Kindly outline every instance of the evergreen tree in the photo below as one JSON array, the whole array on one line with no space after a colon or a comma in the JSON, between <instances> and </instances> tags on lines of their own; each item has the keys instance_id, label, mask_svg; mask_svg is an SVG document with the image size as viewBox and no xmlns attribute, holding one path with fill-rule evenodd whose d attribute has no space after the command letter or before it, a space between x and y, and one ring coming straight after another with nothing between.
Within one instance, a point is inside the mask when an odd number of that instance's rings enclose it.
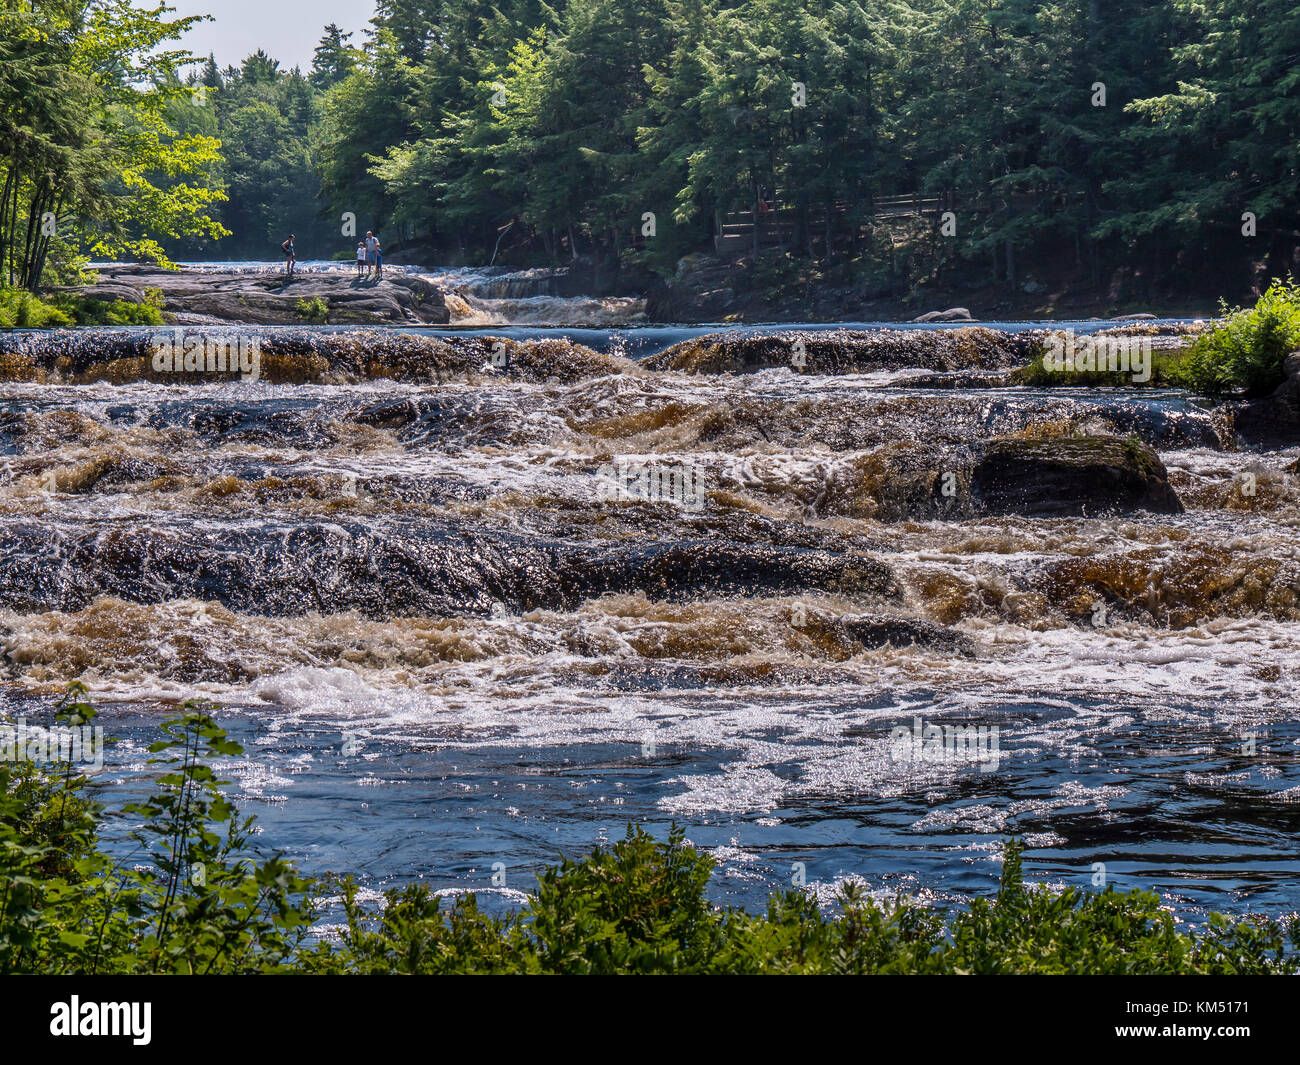
<instances>
[{"instance_id":1,"label":"evergreen tree","mask_svg":"<svg viewBox=\"0 0 1300 1065\"><path fill-rule=\"evenodd\" d=\"M352 72L358 62L358 51L347 43L353 36L352 32L344 33L336 23L330 23L325 28L324 33L314 51L312 68L309 76L313 86L319 90L328 90L342 81Z\"/></svg>"}]
</instances>

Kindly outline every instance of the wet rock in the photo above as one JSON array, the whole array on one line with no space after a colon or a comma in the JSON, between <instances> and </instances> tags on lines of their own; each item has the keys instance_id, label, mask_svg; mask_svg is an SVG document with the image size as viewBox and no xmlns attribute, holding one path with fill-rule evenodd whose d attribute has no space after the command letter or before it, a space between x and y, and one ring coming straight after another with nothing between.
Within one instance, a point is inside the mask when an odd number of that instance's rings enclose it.
<instances>
[{"instance_id":1,"label":"wet rock","mask_svg":"<svg viewBox=\"0 0 1300 1065\"><path fill-rule=\"evenodd\" d=\"M649 358L642 364L651 369L693 373L744 373L779 367L812 374L856 373L913 367L937 371L1010 369L1029 361L1038 351L1042 340L1037 333L1006 333L981 327L951 330L785 331L766 333L714 333L680 342Z\"/></svg>"},{"instance_id":2,"label":"wet rock","mask_svg":"<svg viewBox=\"0 0 1300 1065\"><path fill-rule=\"evenodd\" d=\"M411 400L398 400L370 404L350 415L349 420L372 427L389 429L402 427L420 416L419 406Z\"/></svg>"},{"instance_id":3,"label":"wet rock","mask_svg":"<svg viewBox=\"0 0 1300 1065\"><path fill-rule=\"evenodd\" d=\"M942 390L947 389L1001 389L1015 386L1016 380L1013 374L1004 372L980 372L976 371L941 374L924 374L897 381L894 386L900 389L909 388Z\"/></svg>"},{"instance_id":4,"label":"wet rock","mask_svg":"<svg viewBox=\"0 0 1300 1065\"><path fill-rule=\"evenodd\" d=\"M603 548L584 557L583 553L568 561L566 569L572 586L586 598L610 592L643 591L648 597L675 599L695 597L706 591L712 595L747 595L825 591L852 596L897 597L901 591L889 566L869 556L803 549L712 541L692 542Z\"/></svg>"},{"instance_id":5,"label":"wet rock","mask_svg":"<svg viewBox=\"0 0 1300 1065\"><path fill-rule=\"evenodd\" d=\"M1153 449L1137 440L1106 436L1088 436L1043 440L1006 438L988 442L972 471L971 489L980 506L989 513L1035 516L1083 516L1144 510L1159 513L1182 513L1183 507L1168 480L1168 472Z\"/></svg>"},{"instance_id":6,"label":"wet rock","mask_svg":"<svg viewBox=\"0 0 1300 1065\"><path fill-rule=\"evenodd\" d=\"M372 617L487 615L495 610L570 609L600 594L642 592L653 598L689 600L722 596L829 591L848 596L900 599L900 588L889 566L869 556L710 541L582 546L452 522L393 519L380 525L340 519L327 524L265 521L210 527L185 522L129 523L90 520L70 531L26 520L5 523L0 543L0 594L11 608L29 611L78 610L103 594L146 604L190 597L219 602L230 610L276 616L355 610Z\"/></svg>"},{"instance_id":7,"label":"wet rock","mask_svg":"<svg viewBox=\"0 0 1300 1065\"><path fill-rule=\"evenodd\" d=\"M1065 436L1049 439L1002 437L957 448L912 443L887 445L859 461L850 479L829 494L820 511L868 517L884 522L912 520L962 520L987 515L1015 514L1034 517L1088 516L1144 510L1160 513L1181 513L1183 508L1155 451L1141 441L1110 436Z\"/></svg>"},{"instance_id":8,"label":"wet rock","mask_svg":"<svg viewBox=\"0 0 1300 1065\"><path fill-rule=\"evenodd\" d=\"M87 329L44 331L0 336L0 378L11 363L10 379L30 380L30 374L44 374L47 379L75 383L152 381L171 384L192 384L239 378L240 369L177 371L155 368L154 355L158 345L169 345L178 351L193 344L201 352L233 352L235 344L258 353L257 379L273 383L337 383L349 380L441 381L472 376L539 381L573 382L586 377L636 371L628 360L603 354L565 339L516 340L475 334L440 337L388 331L352 330L344 332L233 327L180 326L122 331Z\"/></svg>"},{"instance_id":9,"label":"wet rock","mask_svg":"<svg viewBox=\"0 0 1300 1065\"><path fill-rule=\"evenodd\" d=\"M924 620L900 617L875 615L859 615L840 618L840 623L848 636L868 649L886 646L901 647L917 645L946 653L967 657L975 657L976 649L974 641L964 634Z\"/></svg>"},{"instance_id":10,"label":"wet rock","mask_svg":"<svg viewBox=\"0 0 1300 1065\"><path fill-rule=\"evenodd\" d=\"M956 521L974 517L977 509L971 493L971 460L966 449L951 449L940 454L929 448L903 445L884 449L884 459L874 494L879 506L874 517L883 522L914 520Z\"/></svg>"},{"instance_id":11,"label":"wet rock","mask_svg":"<svg viewBox=\"0 0 1300 1065\"><path fill-rule=\"evenodd\" d=\"M951 322L970 322L975 321L967 308L959 307L954 307L943 311L930 311L911 320L916 323Z\"/></svg>"},{"instance_id":12,"label":"wet rock","mask_svg":"<svg viewBox=\"0 0 1300 1065\"><path fill-rule=\"evenodd\" d=\"M1111 317L1110 321L1130 321L1153 320L1157 318L1157 315L1147 312L1135 313Z\"/></svg>"},{"instance_id":13,"label":"wet rock","mask_svg":"<svg viewBox=\"0 0 1300 1065\"><path fill-rule=\"evenodd\" d=\"M242 424L249 417L249 412L232 406L224 406L216 404L208 404L194 409L190 421L190 427L196 432L202 434L219 434L224 433Z\"/></svg>"},{"instance_id":14,"label":"wet rock","mask_svg":"<svg viewBox=\"0 0 1300 1065\"><path fill-rule=\"evenodd\" d=\"M671 279L657 279L648 286L646 312L652 320L665 322L678 321L718 321L732 313L737 307L736 285L739 280L734 265L716 257L698 254L691 254L681 258Z\"/></svg>"},{"instance_id":15,"label":"wet rock","mask_svg":"<svg viewBox=\"0 0 1300 1065\"><path fill-rule=\"evenodd\" d=\"M1287 447L1300 441L1300 350L1287 356L1284 362L1285 379L1272 395L1261 399L1231 404L1227 408L1236 431L1251 446L1269 448Z\"/></svg>"}]
</instances>

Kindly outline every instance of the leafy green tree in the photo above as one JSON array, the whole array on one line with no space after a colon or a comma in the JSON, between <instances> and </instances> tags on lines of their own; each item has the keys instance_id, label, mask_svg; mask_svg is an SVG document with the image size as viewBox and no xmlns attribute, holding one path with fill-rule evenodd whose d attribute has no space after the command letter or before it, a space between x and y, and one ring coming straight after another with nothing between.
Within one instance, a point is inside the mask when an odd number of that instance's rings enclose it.
<instances>
[{"instance_id":1,"label":"leafy green tree","mask_svg":"<svg viewBox=\"0 0 1300 1065\"><path fill-rule=\"evenodd\" d=\"M70 235L99 255L165 260L161 240L223 233L210 211L222 196L210 179L218 144L201 133L180 134L169 122L170 103L189 92L179 81L176 70L192 57L169 46L197 19L163 19L162 8L145 12L125 0L99 0L87 5L51 0L23 3L7 0L0 10L0 69L0 158L6 159L0 202L0 248L6 282L32 289L39 285L51 246Z\"/></svg>"}]
</instances>

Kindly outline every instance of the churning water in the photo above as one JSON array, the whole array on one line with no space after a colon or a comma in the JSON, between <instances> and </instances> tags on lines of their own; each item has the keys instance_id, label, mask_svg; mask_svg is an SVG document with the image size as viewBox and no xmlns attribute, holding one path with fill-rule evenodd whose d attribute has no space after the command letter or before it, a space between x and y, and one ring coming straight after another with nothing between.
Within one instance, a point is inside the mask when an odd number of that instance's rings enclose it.
<instances>
[{"instance_id":1,"label":"churning water","mask_svg":"<svg viewBox=\"0 0 1300 1065\"><path fill-rule=\"evenodd\" d=\"M847 877L877 892L956 902L995 887L999 842L1014 833L1028 842L1027 869L1050 883L1091 886L1099 862L1112 884L1158 889L1181 915L1299 909L1300 731L1294 712L1300 633L1297 454L1240 451L1215 415L1178 393L1145 389L1027 390L997 381L1002 365L941 365L902 335L877 360L837 374L770 366L746 374L649 369L643 359L708 331L675 327L547 330L516 326L494 330L265 330L268 372L258 381L155 380L126 349L149 331L73 335L37 352L31 335L0 338L6 381L0 388L0 617L6 714L36 719L70 679L90 685L117 744L100 783L123 792L141 787L154 726L186 696L210 696L248 754L224 767L244 808L259 815L265 846L283 849L309 871L353 872L374 890L414 878L517 900L539 865L620 835L629 820L663 828L674 819L718 858L714 897L754 905L798 871L829 902ZM889 522L871 496L873 469L898 448L1062 431L1138 436L1160 452L1185 513ZM856 639L852 620L865 614L929 622L948 638L900 647ZM974 754L948 746L958 725L992 738ZM509 364L494 366L495 337L512 341Z\"/></svg>"}]
</instances>

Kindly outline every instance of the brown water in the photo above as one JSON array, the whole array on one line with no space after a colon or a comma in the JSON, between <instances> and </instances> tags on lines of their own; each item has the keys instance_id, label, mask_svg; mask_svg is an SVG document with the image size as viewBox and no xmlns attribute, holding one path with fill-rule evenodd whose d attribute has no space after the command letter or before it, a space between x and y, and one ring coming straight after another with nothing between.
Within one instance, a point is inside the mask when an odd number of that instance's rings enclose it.
<instances>
[{"instance_id":1,"label":"brown water","mask_svg":"<svg viewBox=\"0 0 1300 1065\"><path fill-rule=\"evenodd\" d=\"M1300 453L1242 451L1213 414L1176 392L919 386L902 342L891 366L827 375L776 368L745 374L656 372L621 357L636 334L584 335L587 353L547 332L547 343L495 373L482 333L467 364L453 340L438 380L357 360L299 383L146 381L119 361L106 381L71 384L76 366L0 386L0 620L10 711L32 714L73 678L87 682L126 738L111 779L131 780L153 720L196 693L217 699L253 754L235 768L239 794L257 806L269 838L315 869L358 870L375 885L426 874L448 888L485 887L494 860L525 875L560 848L579 852L635 817L661 826L674 817L721 858L717 894L754 903L802 860L811 885L828 898L842 880L957 899L993 886L997 841L1016 831L1031 843L1030 866L1056 882L1089 883L1099 861L1124 885L1156 886L1183 910L1296 910L1297 738L1293 712L1300 634L1300 483L1288 468ZM1187 510L1181 514L883 522L875 473L897 448L1065 433L1135 435L1156 447ZM901 757L894 729L921 722L998 727L998 759ZM881 613L952 626L975 652L858 644L841 619Z\"/></svg>"}]
</instances>

